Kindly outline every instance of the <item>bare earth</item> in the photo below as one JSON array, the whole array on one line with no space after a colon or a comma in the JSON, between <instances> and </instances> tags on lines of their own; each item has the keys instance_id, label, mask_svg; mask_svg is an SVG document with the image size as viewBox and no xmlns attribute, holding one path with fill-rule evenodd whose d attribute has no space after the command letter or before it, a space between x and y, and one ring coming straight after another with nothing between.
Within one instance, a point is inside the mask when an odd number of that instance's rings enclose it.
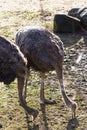
<instances>
[{"instance_id":1,"label":"bare earth","mask_svg":"<svg viewBox=\"0 0 87 130\"><path fill-rule=\"evenodd\" d=\"M33 123L31 117L32 116L27 115L24 110L21 106L19 106L17 90L17 82L16 80L11 84L7 87L2 83L0 83L0 129L3 130L87 130L87 32L78 32L80 33L70 34L58 34L62 40L64 44L65 51L64 60L64 83L67 95L72 99L76 101L78 105L77 114L75 119L71 119L71 112L65 105L62 100L62 98L60 92L58 81L55 71L51 72L48 73L50 74L46 74L45 86L45 93L47 98L51 98L56 100L58 104L54 105L45 105L40 102L39 95L40 86L39 75L38 73L31 70L31 75L29 80L28 85L27 104L32 107L38 109L39 113L38 117L37 118ZM65 13L67 14L70 9L75 8L82 8L87 6L87 1L85 0L0 0L0 35L4 36L5 37L12 42L14 42L15 35L19 28L23 27L24 26L34 26L38 25L40 26L44 26L50 30L52 31L53 29L53 19L55 14L58 13ZM77 63L76 62L80 55L81 57L82 56L80 61L81 62Z\"/></svg>"}]
</instances>

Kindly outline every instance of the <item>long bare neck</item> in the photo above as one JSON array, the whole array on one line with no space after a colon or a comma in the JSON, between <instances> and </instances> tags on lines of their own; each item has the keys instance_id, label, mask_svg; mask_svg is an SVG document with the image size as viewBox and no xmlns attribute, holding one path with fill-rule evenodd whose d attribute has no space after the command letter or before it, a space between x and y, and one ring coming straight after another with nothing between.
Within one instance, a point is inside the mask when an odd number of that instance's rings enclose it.
<instances>
[{"instance_id":1,"label":"long bare neck","mask_svg":"<svg viewBox=\"0 0 87 130\"><path fill-rule=\"evenodd\" d=\"M73 102L66 94L64 87L64 85L59 86L61 87L61 93L64 101L67 106L71 108L72 106L72 102Z\"/></svg>"}]
</instances>

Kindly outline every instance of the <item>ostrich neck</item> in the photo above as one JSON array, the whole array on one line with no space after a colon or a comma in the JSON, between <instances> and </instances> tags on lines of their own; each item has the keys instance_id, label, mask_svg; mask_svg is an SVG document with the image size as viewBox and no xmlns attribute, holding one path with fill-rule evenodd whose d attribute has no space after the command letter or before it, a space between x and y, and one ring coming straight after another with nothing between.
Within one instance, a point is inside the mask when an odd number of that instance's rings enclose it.
<instances>
[{"instance_id":1,"label":"ostrich neck","mask_svg":"<svg viewBox=\"0 0 87 130\"><path fill-rule=\"evenodd\" d=\"M61 91L63 99L65 103L68 107L72 108L72 102L66 94L63 84L61 87Z\"/></svg>"}]
</instances>

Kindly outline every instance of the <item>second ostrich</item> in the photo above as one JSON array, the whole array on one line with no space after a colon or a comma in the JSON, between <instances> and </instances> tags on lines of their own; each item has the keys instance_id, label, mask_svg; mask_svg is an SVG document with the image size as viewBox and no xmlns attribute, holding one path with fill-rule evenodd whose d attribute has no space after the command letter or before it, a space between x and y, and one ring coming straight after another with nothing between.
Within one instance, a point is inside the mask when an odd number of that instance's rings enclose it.
<instances>
[{"instance_id":1,"label":"second ostrich","mask_svg":"<svg viewBox=\"0 0 87 130\"><path fill-rule=\"evenodd\" d=\"M47 100L44 95L44 77L45 73L54 70L56 70L57 76L59 80L61 93L64 101L66 105L70 108L71 108L73 116L75 117L75 113L77 105L76 102L73 101L66 95L63 82L63 61L64 53L63 44L59 37L54 34L46 29L45 28L35 27L25 27L21 29L20 29L16 35L16 41L15 39L16 44L20 47L20 49L23 53L27 59L28 60L28 64L27 65L29 71L31 66L32 68L36 69L35 70L40 72L41 76L41 85L40 94L40 98L43 103L47 103L51 104L56 102L55 101ZM25 93L25 98L26 96L26 91Z\"/></svg>"}]
</instances>

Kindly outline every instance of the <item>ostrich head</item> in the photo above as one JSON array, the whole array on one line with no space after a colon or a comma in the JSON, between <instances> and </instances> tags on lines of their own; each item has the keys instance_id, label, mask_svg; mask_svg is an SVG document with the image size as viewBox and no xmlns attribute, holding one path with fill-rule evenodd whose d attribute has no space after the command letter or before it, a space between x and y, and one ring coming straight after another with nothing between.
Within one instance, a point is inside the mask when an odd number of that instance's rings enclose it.
<instances>
[{"instance_id":1,"label":"ostrich head","mask_svg":"<svg viewBox=\"0 0 87 130\"><path fill-rule=\"evenodd\" d=\"M75 118L76 115L77 103L73 101L72 106L72 118Z\"/></svg>"}]
</instances>

